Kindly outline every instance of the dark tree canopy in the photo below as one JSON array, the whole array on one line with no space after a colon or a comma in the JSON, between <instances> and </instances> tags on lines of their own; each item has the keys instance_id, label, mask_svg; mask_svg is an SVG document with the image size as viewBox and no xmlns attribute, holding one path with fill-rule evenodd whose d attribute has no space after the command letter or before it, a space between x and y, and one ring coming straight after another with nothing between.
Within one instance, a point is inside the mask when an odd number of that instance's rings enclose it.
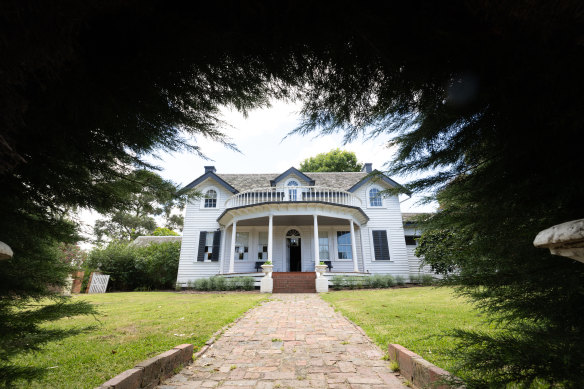
<instances>
[{"instance_id":1,"label":"dark tree canopy","mask_svg":"<svg viewBox=\"0 0 584 389\"><path fill-rule=\"evenodd\" d=\"M299 170L303 172L357 172L362 170L362 164L357 162L357 157L354 152L350 152L345 150L341 150L337 148L325 153L320 153L313 157L308 158L301 162Z\"/></svg>"},{"instance_id":2,"label":"dark tree canopy","mask_svg":"<svg viewBox=\"0 0 584 389\"><path fill-rule=\"evenodd\" d=\"M520 325L509 327L519 353L511 355L502 348L506 340L466 337L476 352L467 354L478 370L463 377L476 386L517 381L529 382L534 376L573 387L582 386L584 294L581 288L584 272L581 265L533 248L531 243L538 230L584 215L581 147L577 141L582 130L583 85L582 4L574 0L546 3L527 0L510 4L480 0L441 2L422 1L369 3L353 2L211 2L168 5L161 1L140 1L29 3L15 1L3 3L0 19L0 103L0 188L0 238L14 248L15 258L2 268L0 314L9 319L15 295L24 298L46 296L46 286L34 283L31 269L51 276L45 279L57 282L64 274L54 256L46 255L53 244L75 242L75 227L65 221L70 207L92 208L106 212L125 203L114 184L134 169L147 167L139 158L151 152L183 149L198 152L196 138L203 136L231 145L222 134L218 111L224 105L243 111L267 105L271 97L302 100L302 122L296 133L344 131L347 141L361 134L392 133L397 153L390 174L430 171L429 177L409 183L409 190L433 189L445 195L444 209L428 228L452 228L472 236L472 255L455 263L462 270L456 282L488 311ZM16 344L2 330L3 350ZM490 347L501 352L483 352Z\"/></svg>"}]
</instances>

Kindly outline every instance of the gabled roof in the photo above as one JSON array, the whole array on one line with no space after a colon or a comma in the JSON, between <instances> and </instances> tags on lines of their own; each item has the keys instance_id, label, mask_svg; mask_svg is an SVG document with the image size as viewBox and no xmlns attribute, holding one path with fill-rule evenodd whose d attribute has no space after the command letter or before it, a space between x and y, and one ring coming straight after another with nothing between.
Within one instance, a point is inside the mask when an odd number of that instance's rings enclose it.
<instances>
[{"instance_id":1,"label":"gabled roof","mask_svg":"<svg viewBox=\"0 0 584 389\"><path fill-rule=\"evenodd\" d=\"M294 174L298 176L308 182L310 186L311 186L315 185L315 181L310 177L293 167L291 167L283 173L278 176L272 180L270 182L272 186L274 186L279 182L284 179L290 174Z\"/></svg>"},{"instance_id":2,"label":"gabled roof","mask_svg":"<svg viewBox=\"0 0 584 389\"><path fill-rule=\"evenodd\" d=\"M238 193L238 190L231 185L212 171L207 172L190 183L183 188L182 191L194 188L196 186L210 177L216 181L227 190L233 193Z\"/></svg>"},{"instance_id":3,"label":"gabled roof","mask_svg":"<svg viewBox=\"0 0 584 389\"><path fill-rule=\"evenodd\" d=\"M374 170L373 172L368 174L361 180L348 189L346 191L353 192L365 184L373 180L380 180L384 182L393 187L398 188L402 187L402 185L393 180L378 170ZM409 190L407 193L410 194Z\"/></svg>"},{"instance_id":4,"label":"gabled roof","mask_svg":"<svg viewBox=\"0 0 584 389\"><path fill-rule=\"evenodd\" d=\"M383 174L375 175L365 172L309 172L303 173L294 168L292 168L281 174L277 173L253 174L216 174L212 172L208 172L187 185L183 190L190 189L196 186L208 178L212 178L226 188L229 192L236 193L252 189L265 188L270 187L281 181L290 174L294 174L307 180L310 185L320 186L353 192L363 185L374 179L379 179L394 187L400 187L401 185Z\"/></svg>"}]
</instances>

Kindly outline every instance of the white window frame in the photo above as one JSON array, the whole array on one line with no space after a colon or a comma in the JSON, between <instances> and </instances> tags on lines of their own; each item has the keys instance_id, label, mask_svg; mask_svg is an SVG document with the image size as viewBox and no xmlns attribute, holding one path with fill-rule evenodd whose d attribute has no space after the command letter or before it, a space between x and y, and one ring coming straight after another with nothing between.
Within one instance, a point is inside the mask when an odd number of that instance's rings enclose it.
<instances>
[{"instance_id":1,"label":"white window frame","mask_svg":"<svg viewBox=\"0 0 584 389\"><path fill-rule=\"evenodd\" d=\"M371 202L370 194L371 190L376 189L381 193L384 189L377 185L372 185L367 188L366 194L366 198L367 208L383 208L384 206L384 197L380 195L379 198L381 202L381 205L372 205Z\"/></svg>"},{"instance_id":2,"label":"white window frame","mask_svg":"<svg viewBox=\"0 0 584 389\"><path fill-rule=\"evenodd\" d=\"M214 211L218 210L220 207L221 193L217 187L213 186L207 186L201 190L202 196L200 199L200 208L201 210ZM210 190L214 190L215 191L217 195L216 202L216 207L212 208L208 207L210 208L205 207L205 197L206 193Z\"/></svg>"},{"instance_id":3,"label":"white window frame","mask_svg":"<svg viewBox=\"0 0 584 389\"><path fill-rule=\"evenodd\" d=\"M234 261L239 262L249 262L250 260L250 247L253 247L252 236L252 231L247 230L243 231L240 231L239 228L236 232L236 237L235 248L234 257L235 255ZM248 249L247 253L248 255L247 259L243 258L244 259L239 259L239 255L238 248L241 247L245 248L246 246L238 246L237 243L237 234L247 234L248 238L247 241L247 246Z\"/></svg>"},{"instance_id":4,"label":"white window frame","mask_svg":"<svg viewBox=\"0 0 584 389\"><path fill-rule=\"evenodd\" d=\"M350 255L351 253L351 258L339 258L339 248L340 246L338 242L338 232L346 232L351 233L350 229L346 228L337 228L339 229L335 229L334 233L335 249L335 261L347 262L351 262L353 261L352 254L353 254L352 249L352 240L350 239L351 244L350 242L349 247L351 248ZM342 246L346 246L346 243L345 245Z\"/></svg>"},{"instance_id":5,"label":"white window frame","mask_svg":"<svg viewBox=\"0 0 584 389\"><path fill-rule=\"evenodd\" d=\"M291 182L295 182L297 185L295 186L296 194L296 200L294 201L299 201L298 198L300 193L300 198L302 197L301 194L302 190L298 187L302 187L301 181L294 177L290 177L292 178L287 179L285 183L285 190L284 188L285 194L285 201L290 201L290 194L289 192L293 186L289 186Z\"/></svg>"},{"instance_id":6,"label":"white window frame","mask_svg":"<svg viewBox=\"0 0 584 389\"><path fill-rule=\"evenodd\" d=\"M368 229L370 252L371 262L390 263L394 263L394 256L392 252L392 246L390 230L386 228L378 228L372 227ZM373 230L377 231L381 230L385 230L387 235L388 249L389 254L390 258L389 260L377 260L375 257L375 249L373 239ZM404 242L405 244L405 239Z\"/></svg>"},{"instance_id":7,"label":"white window frame","mask_svg":"<svg viewBox=\"0 0 584 389\"><path fill-rule=\"evenodd\" d=\"M320 261L324 261L324 260L328 261L332 261L331 256L331 248L330 235L328 230L319 230L318 232L319 244L319 248L318 257ZM327 250L328 258L320 258L321 248L323 246L321 243L321 239L323 239L326 238L327 242Z\"/></svg>"},{"instance_id":8,"label":"white window frame","mask_svg":"<svg viewBox=\"0 0 584 389\"><path fill-rule=\"evenodd\" d=\"M204 261L202 262L211 262L213 261L209 258L208 257L210 253L212 257L213 244L214 234L218 231L206 231L205 240L206 240L204 248ZM211 237L211 241L210 239L211 245L206 245L209 241L209 237ZM208 246L211 250L208 252L206 251Z\"/></svg>"},{"instance_id":9,"label":"white window frame","mask_svg":"<svg viewBox=\"0 0 584 389\"><path fill-rule=\"evenodd\" d=\"M257 242L255 246L256 248L255 253L255 257L254 261L266 261L268 260L267 255L267 250L269 238L269 231L264 231L260 230L257 234ZM266 259L260 259L259 260L258 255L260 252L264 253L263 248L263 246L266 246L266 252L265 250L266 255ZM260 240L260 234L262 234L263 233L267 234L266 235L266 243L261 245ZM260 250L260 245L262 249L262 251L260 251Z\"/></svg>"}]
</instances>

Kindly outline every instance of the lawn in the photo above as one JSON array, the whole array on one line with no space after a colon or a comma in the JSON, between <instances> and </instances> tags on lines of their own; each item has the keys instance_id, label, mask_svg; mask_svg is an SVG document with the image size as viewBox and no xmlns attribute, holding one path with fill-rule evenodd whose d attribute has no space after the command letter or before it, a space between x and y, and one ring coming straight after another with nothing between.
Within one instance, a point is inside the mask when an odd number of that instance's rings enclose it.
<instances>
[{"instance_id":1,"label":"lawn","mask_svg":"<svg viewBox=\"0 0 584 389\"><path fill-rule=\"evenodd\" d=\"M96 295L79 295L72 298L86 300L96 304L100 315L96 317L77 317L64 319L47 326L51 328L66 328L93 325L98 327L93 331L67 338L59 342L47 345L42 352L22 356L16 363L47 367L48 373L43 380L30 384L22 382L19 386L36 388L93 388L139 362L180 344L191 343L195 345L195 351L203 345L212 334L238 317L247 310L266 298L266 295L243 293L228 293L184 294L168 292L132 292L130 293L112 293Z\"/></svg>"},{"instance_id":2,"label":"lawn","mask_svg":"<svg viewBox=\"0 0 584 389\"><path fill-rule=\"evenodd\" d=\"M448 358L446 351L455 347L452 339L443 334L453 328L470 329L487 329L488 325L484 323L484 316L475 310L469 302L454 295L451 288L416 287L396 289L334 292L322 295L323 299L330 303L339 311L363 329L385 351L389 343L400 344L440 367L449 370L453 368L453 361Z\"/></svg>"}]
</instances>

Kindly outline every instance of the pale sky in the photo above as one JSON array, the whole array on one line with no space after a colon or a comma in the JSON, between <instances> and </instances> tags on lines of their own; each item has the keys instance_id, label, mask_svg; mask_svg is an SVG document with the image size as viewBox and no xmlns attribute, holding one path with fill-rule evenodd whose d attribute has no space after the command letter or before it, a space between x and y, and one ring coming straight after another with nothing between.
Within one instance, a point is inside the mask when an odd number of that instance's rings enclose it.
<instances>
[{"instance_id":1,"label":"pale sky","mask_svg":"<svg viewBox=\"0 0 584 389\"><path fill-rule=\"evenodd\" d=\"M220 144L203 138L195 141L200 146L203 153L213 160L205 160L196 155L183 152L159 155L160 159L145 158L150 162L158 166L162 169L159 173L162 177L179 184L186 185L204 173L204 165L215 165L218 174L225 173L280 173L292 166L298 168L301 161L316 154L338 148L355 152L359 162L371 162L374 169L383 170L384 164L392 159L393 151L385 146L390 137L380 136L372 140L360 139L344 146L342 133L324 136L309 135L305 136L296 135L283 139L287 133L299 124L299 106L287 102L275 101L270 108L260 109L250 112L247 118L238 112L226 109L222 110L223 120L230 125L224 131L238 147L241 153L234 152ZM421 205L416 203L420 197L409 199L405 196L400 196L402 212L431 212L436 210L436 205L430 204ZM89 232L99 215L85 210L80 217L85 226L84 231ZM400 177L390 177L399 183L406 183L408 178Z\"/></svg>"}]
</instances>

